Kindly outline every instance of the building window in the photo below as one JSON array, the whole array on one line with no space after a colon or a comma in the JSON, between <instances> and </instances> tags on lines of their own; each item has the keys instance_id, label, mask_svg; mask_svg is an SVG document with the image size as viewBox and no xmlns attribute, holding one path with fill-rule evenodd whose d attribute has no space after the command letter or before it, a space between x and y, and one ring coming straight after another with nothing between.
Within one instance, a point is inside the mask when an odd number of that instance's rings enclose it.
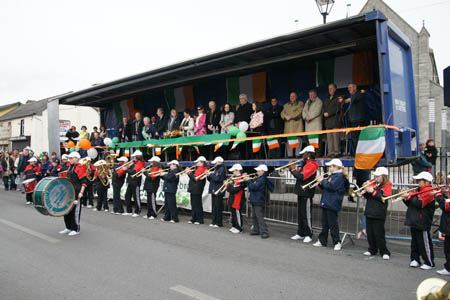
<instances>
[{"instance_id":1,"label":"building window","mask_svg":"<svg viewBox=\"0 0 450 300\"><path fill-rule=\"evenodd\" d=\"M20 136L24 136L24 120L23 118L20 122Z\"/></svg>"}]
</instances>

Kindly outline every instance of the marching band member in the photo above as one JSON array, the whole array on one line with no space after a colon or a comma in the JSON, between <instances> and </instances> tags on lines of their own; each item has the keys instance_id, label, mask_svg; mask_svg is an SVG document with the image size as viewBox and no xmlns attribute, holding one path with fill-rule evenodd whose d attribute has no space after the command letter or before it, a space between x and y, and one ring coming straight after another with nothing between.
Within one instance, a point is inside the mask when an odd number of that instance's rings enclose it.
<instances>
[{"instance_id":1,"label":"marching band member","mask_svg":"<svg viewBox=\"0 0 450 300\"><path fill-rule=\"evenodd\" d=\"M382 197L392 196L392 184L389 180L388 173L388 169L384 167L378 167L373 174L374 176L374 183L365 183L363 186L365 191L364 196L367 200L365 208L366 224L367 239L369 246L368 251L364 252L364 256L369 256L376 255L378 251L384 260L390 260L390 253L386 246L385 233L385 223L388 205L388 201L383 201Z\"/></svg>"},{"instance_id":2,"label":"marching band member","mask_svg":"<svg viewBox=\"0 0 450 300\"><path fill-rule=\"evenodd\" d=\"M209 193L211 194L212 208L212 221L210 225L212 227L223 227L223 199L225 192L215 195L215 193L223 184L227 177L226 170L224 163L224 159L218 155L211 163L215 165L215 169L214 172L208 172L209 188Z\"/></svg>"},{"instance_id":3,"label":"marching band member","mask_svg":"<svg viewBox=\"0 0 450 300\"><path fill-rule=\"evenodd\" d=\"M274 186L272 182L267 178L266 173L268 169L266 165L262 164L255 168L258 177L254 180L250 180L248 176L244 176L244 180L247 182L247 186L249 191L249 201L252 206L252 219L253 223L252 228L250 235L261 235L261 239L265 239L269 237L267 226L264 219L264 206L266 194L266 189L269 189L272 193L274 190Z\"/></svg>"},{"instance_id":4,"label":"marching band member","mask_svg":"<svg viewBox=\"0 0 450 300\"><path fill-rule=\"evenodd\" d=\"M127 216L131 215L133 217L137 217L140 215L141 209L140 188L141 184L141 177L139 176L133 177L133 175L142 170L145 166L145 162L143 159L143 155L140 150L136 150L131 156L134 162L129 168L125 168L127 175L128 173L127 182L128 186L126 191L125 198L127 212L121 215ZM132 205L131 198L133 197L135 201L135 212L136 213L132 214Z\"/></svg>"},{"instance_id":5,"label":"marching band member","mask_svg":"<svg viewBox=\"0 0 450 300\"><path fill-rule=\"evenodd\" d=\"M307 188L303 189L302 186L314 180L319 167L318 163L315 159L315 146L309 145L300 152L303 156L303 164L300 170L297 170L295 165L292 166L291 173L296 179L295 189L297 193L297 202L298 211L297 215L298 221L298 227L296 235L291 237L292 240L298 240L303 239L303 243L311 243L313 234L312 229L312 200L314 196L315 188Z\"/></svg>"},{"instance_id":6,"label":"marching band member","mask_svg":"<svg viewBox=\"0 0 450 300\"><path fill-rule=\"evenodd\" d=\"M121 168L119 169L115 169L113 172L112 176L113 198L113 209L112 213L116 214L117 215L122 214L125 212L124 211L121 199L121 189L125 181L126 175L126 170L125 168ZM128 158L124 156L121 157L117 159L120 168L123 165L128 162Z\"/></svg>"},{"instance_id":7,"label":"marching band member","mask_svg":"<svg viewBox=\"0 0 450 300\"><path fill-rule=\"evenodd\" d=\"M203 207L202 202L202 196L206 180L205 175L202 179L200 176L204 175L207 170L207 159L203 156L199 156L195 161L196 167L193 171L189 171L188 174L189 178L188 191L190 193L190 197L192 210L191 209L192 215L191 220L188 221L189 224L199 225L204 223Z\"/></svg>"},{"instance_id":8,"label":"marching band member","mask_svg":"<svg viewBox=\"0 0 450 300\"><path fill-rule=\"evenodd\" d=\"M434 198L435 198L431 185L433 181L433 176L427 172L422 172L412 178L417 181L419 186L418 191L421 194L409 193L404 193L400 196L407 207L405 223L406 226L410 226L411 232L411 242L410 267L416 268L419 267L424 270L429 270L434 268L434 259L433 246L430 231L433 219L435 208ZM424 264L420 265L420 257L422 257Z\"/></svg>"},{"instance_id":9,"label":"marching band member","mask_svg":"<svg viewBox=\"0 0 450 300\"><path fill-rule=\"evenodd\" d=\"M228 171L232 172L233 176L238 178L234 182L227 185L227 190L229 193L228 204L230 208L232 220L232 227L229 231L235 234L241 233L243 230L243 222L242 215L240 211L241 207L245 201L245 195L244 190L246 185L242 177L242 173L243 167L239 164L234 164L230 170Z\"/></svg>"},{"instance_id":10,"label":"marching band member","mask_svg":"<svg viewBox=\"0 0 450 300\"><path fill-rule=\"evenodd\" d=\"M450 275L450 203L445 200L448 198L448 193L445 193L445 198L443 193L438 193L436 199L442 211L440 222L439 231L443 234L445 234L444 248L444 252L446 261L442 270L438 270L437 273L441 275ZM450 178L450 176L447 177Z\"/></svg>"},{"instance_id":11,"label":"marching band member","mask_svg":"<svg viewBox=\"0 0 450 300\"><path fill-rule=\"evenodd\" d=\"M341 245L339 233L338 214L342 207L342 203L344 195L349 188L349 182L342 163L340 159L333 159L325 164L329 167L331 174L328 178L323 178L323 175L318 175L319 184L322 188L322 195L320 205L322 209L322 232L319 234L318 241L312 245L318 247L326 247L328 240L328 232L330 231L334 246L334 250L338 251L341 250Z\"/></svg>"},{"instance_id":12,"label":"marching band member","mask_svg":"<svg viewBox=\"0 0 450 300\"><path fill-rule=\"evenodd\" d=\"M92 211L101 211L103 205L104 212L108 212L109 208L108 201L107 192L110 186L108 175L109 175L109 170L105 166L106 162L101 160L95 163L94 165L96 168L94 175L95 180L94 182L97 193L97 206Z\"/></svg>"},{"instance_id":13,"label":"marching band member","mask_svg":"<svg viewBox=\"0 0 450 300\"><path fill-rule=\"evenodd\" d=\"M81 202L80 201L87 186L87 180L86 175L87 167L79 163L80 156L78 152L72 152L68 157L71 161L71 165L68 172L68 177L72 182L75 188L75 198L74 205L71 210L68 214L64 215L64 220L66 228L58 233L62 234L67 234L70 236L78 235L80 231Z\"/></svg>"},{"instance_id":14,"label":"marching band member","mask_svg":"<svg viewBox=\"0 0 450 300\"><path fill-rule=\"evenodd\" d=\"M60 164L59 166L58 160L57 162L56 160L51 162L52 166L50 170L49 171L49 176L58 177L59 170L63 167Z\"/></svg>"},{"instance_id":15,"label":"marching band member","mask_svg":"<svg viewBox=\"0 0 450 300\"><path fill-rule=\"evenodd\" d=\"M179 164L177 160L172 160L169 164L169 172L161 177L164 181L163 189L164 193L165 201L165 214L161 221L169 221L172 223L177 223L179 222L176 203L176 196L179 180L179 176L175 175L181 170Z\"/></svg>"},{"instance_id":16,"label":"marching band member","mask_svg":"<svg viewBox=\"0 0 450 300\"><path fill-rule=\"evenodd\" d=\"M83 206L88 208L92 208L94 204L93 200L94 200L93 184L95 171L95 167L94 166L91 162L91 158L88 156L85 158L89 160L89 167L87 170L87 186L84 193L82 200L82 204Z\"/></svg>"},{"instance_id":17,"label":"marching band member","mask_svg":"<svg viewBox=\"0 0 450 300\"><path fill-rule=\"evenodd\" d=\"M34 178L37 182L41 173L40 168L37 164L37 160L36 157L31 157L28 161L29 164L26 167L24 171L23 179L26 180ZM33 196L32 198L33 192L28 192L30 193L26 193L26 204L29 205L33 203Z\"/></svg>"},{"instance_id":18,"label":"marching band member","mask_svg":"<svg viewBox=\"0 0 450 300\"><path fill-rule=\"evenodd\" d=\"M147 214L144 218L154 219L157 217L156 196L160 183L160 176L156 173L162 169L161 160L158 156L154 156L148 160L151 164L151 170L144 173L146 177L144 184L144 188L146 192L147 198L147 202L148 210Z\"/></svg>"}]
</instances>

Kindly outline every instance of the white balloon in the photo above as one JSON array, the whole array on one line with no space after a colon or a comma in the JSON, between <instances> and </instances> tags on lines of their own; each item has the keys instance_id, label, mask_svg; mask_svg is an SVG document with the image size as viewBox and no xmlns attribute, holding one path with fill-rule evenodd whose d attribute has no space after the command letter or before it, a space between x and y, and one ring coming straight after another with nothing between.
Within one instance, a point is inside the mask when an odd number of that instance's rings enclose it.
<instances>
[{"instance_id":1,"label":"white balloon","mask_svg":"<svg viewBox=\"0 0 450 300\"><path fill-rule=\"evenodd\" d=\"M104 139L104 143L107 147L108 146L112 143L112 139L107 137Z\"/></svg>"},{"instance_id":2,"label":"white balloon","mask_svg":"<svg viewBox=\"0 0 450 300\"><path fill-rule=\"evenodd\" d=\"M88 156L92 159L95 159L97 157L98 153L96 149L95 148L91 148L87 150L87 152Z\"/></svg>"},{"instance_id":3,"label":"white balloon","mask_svg":"<svg viewBox=\"0 0 450 300\"><path fill-rule=\"evenodd\" d=\"M249 126L250 125L246 122L244 121L239 123L239 127L240 131L245 132L248 130Z\"/></svg>"}]
</instances>

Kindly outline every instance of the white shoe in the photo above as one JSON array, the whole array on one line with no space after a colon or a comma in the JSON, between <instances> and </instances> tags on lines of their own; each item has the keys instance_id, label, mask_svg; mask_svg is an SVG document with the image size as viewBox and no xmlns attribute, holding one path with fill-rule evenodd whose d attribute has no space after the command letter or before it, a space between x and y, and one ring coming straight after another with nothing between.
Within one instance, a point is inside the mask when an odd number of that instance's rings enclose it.
<instances>
[{"instance_id":1,"label":"white shoe","mask_svg":"<svg viewBox=\"0 0 450 300\"><path fill-rule=\"evenodd\" d=\"M200 223L198 222L194 222L194 225L200 225Z\"/></svg>"},{"instance_id":2,"label":"white shoe","mask_svg":"<svg viewBox=\"0 0 450 300\"><path fill-rule=\"evenodd\" d=\"M134 217L138 217L140 215L135 213L130 216Z\"/></svg>"},{"instance_id":3,"label":"white shoe","mask_svg":"<svg viewBox=\"0 0 450 300\"><path fill-rule=\"evenodd\" d=\"M96 208L94 208L93 211L98 211L98 209Z\"/></svg>"},{"instance_id":4,"label":"white shoe","mask_svg":"<svg viewBox=\"0 0 450 300\"><path fill-rule=\"evenodd\" d=\"M304 238L304 237L297 234L293 236L292 235L291 240L303 240Z\"/></svg>"},{"instance_id":5,"label":"white shoe","mask_svg":"<svg viewBox=\"0 0 450 300\"><path fill-rule=\"evenodd\" d=\"M233 231L230 231L234 234L238 234L241 232L237 229L235 227Z\"/></svg>"},{"instance_id":6,"label":"white shoe","mask_svg":"<svg viewBox=\"0 0 450 300\"><path fill-rule=\"evenodd\" d=\"M104 209L104 212L108 212L108 209Z\"/></svg>"},{"instance_id":7,"label":"white shoe","mask_svg":"<svg viewBox=\"0 0 450 300\"><path fill-rule=\"evenodd\" d=\"M122 216L130 216L131 214L132 213L128 213L124 212L123 214L122 212Z\"/></svg>"},{"instance_id":8,"label":"white shoe","mask_svg":"<svg viewBox=\"0 0 450 300\"><path fill-rule=\"evenodd\" d=\"M142 217L145 219L149 218L145 215Z\"/></svg>"},{"instance_id":9,"label":"white shoe","mask_svg":"<svg viewBox=\"0 0 450 300\"><path fill-rule=\"evenodd\" d=\"M147 218L150 220L152 220L156 218L152 216L151 216Z\"/></svg>"},{"instance_id":10,"label":"white shoe","mask_svg":"<svg viewBox=\"0 0 450 300\"><path fill-rule=\"evenodd\" d=\"M114 211L109 212L112 214L119 214L114 212Z\"/></svg>"},{"instance_id":11,"label":"white shoe","mask_svg":"<svg viewBox=\"0 0 450 300\"><path fill-rule=\"evenodd\" d=\"M387 254L385 254L382 256L383 260L390 260L390 256Z\"/></svg>"},{"instance_id":12,"label":"white shoe","mask_svg":"<svg viewBox=\"0 0 450 300\"><path fill-rule=\"evenodd\" d=\"M372 254L368 251L367 251L362 254L365 256L372 256Z\"/></svg>"},{"instance_id":13,"label":"white shoe","mask_svg":"<svg viewBox=\"0 0 450 300\"><path fill-rule=\"evenodd\" d=\"M214 227L214 224L209 224L209 227Z\"/></svg>"},{"instance_id":14,"label":"white shoe","mask_svg":"<svg viewBox=\"0 0 450 300\"><path fill-rule=\"evenodd\" d=\"M219 226L217 225L213 225L214 228L219 228Z\"/></svg>"},{"instance_id":15,"label":"white shoe","mask_svg":"<svg viewBox=\"0 0 450 300\"><path fill-rule=\"evenodd\" d=\"M419 267L423 270L430 270L434 268L434 267L424 264L423 264Z\"/></svg>"},{"instance_id":16,"label":"white shoe","mask_svg":"<svg viewBox=\"0 0 450 300\"><path fill-rule=\"evenodd\" d=\"M71 232L67 234L70 236L74 236L79 234L79 232L75 231L71 231Z\"/></svg>"},{"instance_id":17,"label":"white shoe","mask_svg":"<svg viewBox=\"0 0 450 300\"><path fill-rule=\"evenodd\" d=\"M163 222L165 222L167 221L163 219L165 218L161 218L162 223Z\"/></svg>"},{"instance_id":18,"label":"white shoe","mask_svg":"<svg viewBox=\"0 0 450 300\"><path fill-rule=\"evenodd\" d=\"M114 213L117 215L121 215L122 214L118 212Z\"/></svg>"},{"instance_id":19,"label":"white shoe","mask_svg":"<svg viewBox=\"0 0 450 300\"><path fill-rule=\"evenodd\" d=\"M65 229L61 231L60 230L59 234L67 234L72 231L68 229Z\"/></svg>"},{"instance_id":20,"label":"white shoe","mask_svg":"<svg viewBox=\"0 0 450 300\"><path fill-rule=\"evenodd\" d=\"M28 201L27 203L26 201L26 205L30 205L32 203Z\"/></svg>"},{"instance_id":21,"label":"white shoe","mask_svg":"<svg viewBox=\"0 0 450 300\"><path fill-rule=\"evenodd\" d=\"M416 268L420 266L419 262L418 262L414 260L410 262L410 267Z\"/></svg>"},{"instance_id":22,"label":"white shoe","mask_svg":"<svg viewBox=\"0 0 450 300\"><path fill-rule=\"evenodd\" d=\"M335 252L336 251L340 251L342 247L341 243L337 243L334 247Z\"/></svg>"},{"instance_id":23,"label":"white shoe","mask_svg":"<svg viewBox=\"0 0 450 300\"><path fill-rule=\"evenodd\" d=\"M444 268L444 269L436 271L438 274L443 275L450 275L450 272L448 271Z\"/></svg>"},{"instance_id":24,"label":"white shoe","mask_svg":"<svg viewBox=\"0 0 450 300\"><path fill-rule=\"evenodd\" d=\"M318 241L314 243L313 246L316 247L323 247L323 246L320 241Z\"/></svg>"},{"instance_id":25,"label":"white shoe","mask_svg":"<svg viewBox=\"0 0 450 300\"><path fill-rule=\"evenodd\" d=\"M177 223L173 220L170 220L170 223Z\"/></svg>"},{"instance_id":26,"label":"white shoe","mask_svg":"<svg viewBox=\"0 0 450 300\"><path fill-rule=\"evenodd\" d=\"M228 230L231 232L234 230L235 230L237 229L233 227Z\"/></svg>"},{"instance_id":27,"label":"white shoe","mask_svg":"<svg viewBox=\"0 0 450 300\"><path fill-rule=\"evenodd\" d=\"M92 205L88 205L87 208L92 208L93 206Z\"/></svg>"},{"instance_id":28,"label":"white shoe","mask_svg":"<svg viewBox=\"0 0 450 300\"><path fill-rule=\"evenodd\" d=\"M193 222L191 221L186 222L189 224L193 224Z\"/></svg>"},{"instance_id":29,"label":"white shoe","mask_svg":"<svg viewBox=\"0 0 450 300\"><path fill-rule=\"evenodd\" d=\"M312 238L308 236L306 237L305 237L303 241L304 243L308 243L312 242Z\"/></svg>"}]
</instances>

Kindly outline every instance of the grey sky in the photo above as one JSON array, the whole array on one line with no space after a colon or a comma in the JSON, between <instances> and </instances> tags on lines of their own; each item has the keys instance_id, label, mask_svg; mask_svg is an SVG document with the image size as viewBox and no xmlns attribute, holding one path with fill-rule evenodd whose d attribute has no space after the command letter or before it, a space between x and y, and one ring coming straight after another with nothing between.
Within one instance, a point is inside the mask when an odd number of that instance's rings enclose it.
<instances>
[{"instance_id":1,"label":"grey sky","mask_svg":"<svg viewBox=\"0 0 450 300\"><path fill-rule=\"evenodd\" d=\"M126 1L104 0L86 1L42 0L38 1L2 0L0 4L0 33L2 44L0 51L0 105L30 99L40 99L69 91L73 91L162 66L290 32L297 28L294 20L298 19L298 29L319 25L323 21L313 0L285 0L273 1L262 0L196 1L176 0L167 1L133 0ZM430 44L434 51L442 84L442 69L450 64L450 43L448 37L450 1L434 0L385 0L391 6L419 32L423 19L431 37ZM350 15L357 14L366 1L337 0L328 21L345 18L347 10L346 4L351 2Z\"/></svg>"}]
</instances>

